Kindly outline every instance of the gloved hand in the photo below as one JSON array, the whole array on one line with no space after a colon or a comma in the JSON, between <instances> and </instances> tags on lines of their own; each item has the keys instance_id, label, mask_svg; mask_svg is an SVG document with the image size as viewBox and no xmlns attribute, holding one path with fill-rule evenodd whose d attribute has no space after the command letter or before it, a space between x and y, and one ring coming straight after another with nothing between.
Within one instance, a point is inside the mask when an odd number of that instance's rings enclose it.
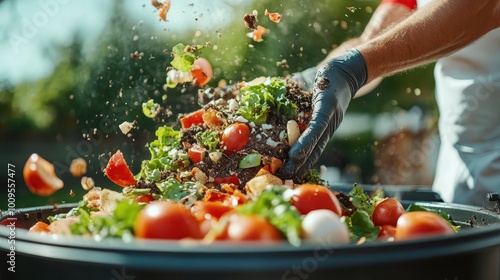
<instances>
[{"instance_id":1,"label":"gloved hand","mask_svg":"<svg viewBox=\"0 0 500 280\"><path fill-rule=\"evenodd\" d=\"M367 69L365 60L359 52L355 49L350 49L343 54L330 60L321 66L317 72L316 77L314 81L312 102L313 110L310 123L298 140L293 146L289 152L289 159L280 171L280 175L286 178L291 178L296 176L300 176L310 169L316 163L327 144L331 136L338 127L343 119L343 116L351 100L358 90L366 83L367 77ZM309 75L311 68L304 71ZM303 83L307 86L307 82Z\"/></svg>"}]
</instances>

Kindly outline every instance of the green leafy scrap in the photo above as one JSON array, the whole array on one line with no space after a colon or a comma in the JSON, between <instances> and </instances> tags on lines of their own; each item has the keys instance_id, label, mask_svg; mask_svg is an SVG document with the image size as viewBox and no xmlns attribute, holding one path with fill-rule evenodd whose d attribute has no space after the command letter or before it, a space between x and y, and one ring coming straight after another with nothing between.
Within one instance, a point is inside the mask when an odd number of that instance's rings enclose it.
<instances>
[{"instance_id":1,"label":"green leafy scrap","mask_svg":"<svg viewBox=\"0 0 500 280\"><path fill-rule=\"evenodd\" d=\"M203 45L189 46L180 43L173 47L172 52L174 57L170 64L176 69L183 72L187 72L191 70L194 62L199 56L200 52L204 47Z\"/></svg>"},{"instance_id":2,"label":"green leafy scrap","mask_svg":"<svg viewBox=\"0 0 500 280\"><path fill-rule=\"evenodd\" d=\"M205 148L209 152L215 152L219 151L218 147L220 140L220 135L219 131L213 130L204 130L206 131L201 131L195 134L195 138L199 144Z\"/></svg>"},{"instance_id":3,"label":"green leafy scrap","mask_svg":"<svg viewBox=\"0 0 500 280\"><path fill-rule=\"evenodd\" d=\"M294 117L296 113L297 107L293 102L286 97L286 85L284 80L279 78L273 77L275 78L267 78L264 82L256 84L249 85L241 89L241 99L239 103L240 107L237 112L246 119L258 125L266 123L270 111L274 111L278 115L282 115L287 118L290 119Z\"/></svg>"},{"instance_id":4,"label":"green leafy scrap","mask_svg":"<svg viewBox=\"0 0 500 280\"><path fill-rule=\"evenodd\" d=\"M264 190L254 201L250 201L243 205L237 208L240 213L246 215L253 214L261 216L265 218L283 234L292 245L299 246L301 242L300 234L301 230L301 216L295 207L291 204L290 199L286 194L287 188L280 186L272 186Z\"/></svg>"},{"instance_id":5,"label":"green leafy scrap","mask_svg":"<svg viewBox=\"0 0 500 280\"><path fill-rule=\"evenodd\" d=\"M90 210L83 208L78 209L78 213L79 219L74 223L70 227L72 234L79 235L84 235L89 234L97 238L115 237L122 238L127 240L133 237L134 222L139 212L145 205L136 203L133 200L125 199L118 202L114 211L109 215L98 215L92 216Z\"/></svg>"},{"instance_id":6,"label":"green leafy scrap","mask_svg":"<svg viewBox=\"0 0 500 280\"><path fill-rule=\"evenodd\" d=\"M198 199L202 198L202 191L199 184L192 182L180 182L174 178L170 177L165 180L157 184L157 186L160 190L163 198L168 199L174 201L179 201L189 196L192 196Z\"/></svg>"},{"instance_id":7,"label":"green leafy scrap","mask_svg":"<svg viewBox=\"0 0 500 280\"><path fill-rule=\"evenodd\" d=\"M351 238L351 240L356 241L363 237L370 241L376 239L380 231L380 227L375 226L371 219L371 216L366 212L362 210L356 210L351 216L347 216L343 217L347 225L348 225Z\"/></svg>"},{"instance_id":8,"label":"green leafy scrap","mask_svg":"<svg viewBox=\"0 0 500 280\"><path fill-rule=\"evenodd\" d=\"M168 126L163 126L158 128L155 134L158 138L147 145L151 155L151 160L144 160L141 165L141 171L136 177L137 179L158 180L161 176L161 171L177 171L190 164L188 155L181 147L180 143L181 137L181 132Z\"/></svg>"}]
</instances>

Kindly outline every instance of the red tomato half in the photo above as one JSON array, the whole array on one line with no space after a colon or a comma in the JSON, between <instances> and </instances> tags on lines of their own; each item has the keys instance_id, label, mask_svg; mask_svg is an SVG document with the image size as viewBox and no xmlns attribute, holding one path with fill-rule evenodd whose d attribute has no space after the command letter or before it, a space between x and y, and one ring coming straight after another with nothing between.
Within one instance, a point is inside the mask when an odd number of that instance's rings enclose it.
<instances>
[{"instance_id":1,"label":"red tomato half","mask_svg":"<svg viewBox=\"0 0 500 280\"><path fill-rule=\"evenodd\" d=\"M382 225L379 233L377 237L378 239L382 240L386 240L390 238L394 238L395 236L396 231L396 227L395 227L391 225Z\"/></svg>"},{"instance_id":2,"label":"red tomato half","mask_svg":"<svg viewBox=\"0 0 500 280\"><path fill-rule=\"evenodd\" d=\"M134 232L136 237L140 238L177 240L185 238L193 238L197 239L202 237L198 222L195 217L191 214L190 210L184 206L178 203L162 201L156 201L149 204L140 211L135 221L134 228Z\"/></svg>"},{"instance_id":3,"label":"red tomato half","mask_svg":"<svg viewBox=\"0 0 500 280\"><path fill-rule=\"evenodd\" d=\"M396 228L395 240L406 240L435 235L450 234L455 233L454 229L451 226L444 218L437 214L432 212L417 211L403 213L398 220Z\"/></svg>"},{"instance_id":4,"label":"red tomato half","mask_svg":"<svg viewBox=\"0 0 500 280\"><path fill-rule=\"evenodd\" d=\"M226 229L222 235L229 240L236 241L278 241L283 240L282 234L272 225L264 218L260 216L254 215L250 215L232 214L229 218L229 222Z\"/></svg>"},{"instance_id":5,"label":"red tomato half","mask_svg":"<svg viewBox=\"0 0 500 280\"><path fill-rule=\"evenodd\" d=\"M110 159L104 171L107 177L113 182L121 187L132 186L136 184L136 181L132 173L125 160L121 151L117 149L117 151Z\"/></svg>"},{"instance_id":6,"label":"red tomato half","mask_svg":"<svg viewBox=\"0 0 500 280\"><path fill-rule=\"evenodd\" d=\"M183 129L185 129L189 128L193 125L198 125L203 123L203 114L206 112L202 109L201 109L188 114L184 115L180 118L180 122Z\"/></svg>"},{"instance_id":7,"label":"red tomato half","mask_svg":"<svg viewBox=\"0 0 500 280\"><path fill-rule=\"evenodd\" d=\"M29 190L33 193L37 195L44 196L50 196L58 190L64 187L64 183L57 176L53 165L41 157L37 154L32 154L29 158L25 164L23 171L23 177L26 184Z\"/></svg>"},{"instance_id":8,"label":"red tomato half","mask_svg":"<svg viewBox=\"0 0 500 280\"><path fill-rule=\"evenodd\" d=\"M247 145L249 141L250 131L249 127L243 123L233 123L224 129L223 134L222 132L221 140L223 144L226 148L224 153L229 154L240 151L242 149Z\"/></svg>"},{"instance_id":9,"label":"red tomato half","mask_svg":"<svg viewBox=\"0 0 500 280\"><path fill-rule=\"evenodd\" d=\"M399 218L405 211L405 210L401 203L397 199L391 198L386 198L378 203L375 207L372 217L372 220L375 226L390 225L395 227Z\"/></svg>"},{"instance_id":10,"label":"red tomato half","mask_svg":"<svg viewBox=\"0 0 500 280\"><path fill-rule=\"evenodd\" d=\"M293 190L293 195L291 199L292 203L303 216L310 212L314 210L323 209L327 209L332 211L338 215L342 217L342 210L340 202L330 189L326 187L321 185L311 184L303 184Z\"/></svg>"},{"instance_id":11,"label":"red tomato half","mask_svg":"<svg viewBox=\"0 0 500 280\"><path fill-rule=\"evenodd\" d=\"M203 86L205 85L212 79L213 73L212 67L210 63L206 59L202 58L198 58L198 59L194 61L191 71L190 71L195 81L195 84L199 86Z\"/></svg>"}]
</instances>

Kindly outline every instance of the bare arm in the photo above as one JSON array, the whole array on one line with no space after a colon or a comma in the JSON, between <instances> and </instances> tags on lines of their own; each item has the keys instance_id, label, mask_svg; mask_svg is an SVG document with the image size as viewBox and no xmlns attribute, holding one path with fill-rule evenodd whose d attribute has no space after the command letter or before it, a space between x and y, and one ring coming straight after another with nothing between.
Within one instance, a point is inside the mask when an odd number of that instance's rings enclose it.
<instances>
[{"instance_id":1,"label":"bare arm","mask_svg":"<svg viewBox=\"0 0 500 280\"><path fill-rule=\"evenodd\" d=\"M357 48L363 56L366 62L368 70L368 82L380 77L427 63L449 54L469 44L493 29L500 26L500 1L494 0L473 1L469 0L437 0L430 3L381 35L365 42Z\"/></svg>"},{"instance_id":2,"label":"bare arm","mask_svg":"<svg viewBox=\"0 0 500 280\"><path fill-rule=\"evenodd\" d=\"M360 37L354 38L346 41L331 52L329 54L320 64L322 64L334 57L338 56L350 48L354 48L368 41L384 31L384 30L393 25L408 17L411 12L409 8L403 5L398 4L388 3L379 6L375 11ZM362 96L373 90L383 79L380 77L365 85L357 92L356 97Z\"/></svg>"}]
</instances>

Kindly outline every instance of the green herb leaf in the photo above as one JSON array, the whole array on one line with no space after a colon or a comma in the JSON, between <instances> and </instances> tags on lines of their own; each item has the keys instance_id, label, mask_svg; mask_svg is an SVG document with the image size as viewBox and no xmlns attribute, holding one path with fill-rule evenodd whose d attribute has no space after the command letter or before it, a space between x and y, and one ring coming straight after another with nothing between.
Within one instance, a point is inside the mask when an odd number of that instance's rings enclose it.
<instances>
[{"instance_id":1,"label":"green herb leaf","mask_svg":"<svg viewBox=\"0 0 500 280\"><path fill-rule=\"evenodd\" d=\"M202 198L202 190L200 189L200 185L193 182L186 182L184 183L180 182L174 178L170 177L165 180L157 184L158 189L159 188L162 193L162 197L171 200L175 201L179 201L189 196L193 196L197 198Z\"/></svg>"},{"instance_id":2,"label":"green herb leaf","mask_svg":"<svg viewBox=\"0 0 500 280\"><path fill-rule=\"evenodd\" d=\"M349 217L343 217L345 220L347 225L349 226L351 238L352 240L356 241L363 237L364 237L368 240L375 240L380 232L380 227L376 227L373 223L370 215L366 212L362 210L357 210Z\"/></svg>"},{"instance_id":3,"label":"green herb leaf","mask_svg":"<svg viewBox=\"0 0 500 280\"><path fill-rule=\"evenodd\" d=\"M195 136L196 141L197 140L200 145L207 149L208 152L214 152L218 151L218 147L220 140L220 136L218 131L212 130L204 130L206 131L202 131L198 132Z\"/></svg>"},{"instance_id":4,"label":"green herb leaf","mask_svg":"<svg viewBox=\"0 0 500 280\"><path fill-rule=\"evenodd\" d=\"M291 204L290 199L286 194L287 188L280 186L273 186L266 189L253 201L248 202L240 207L236 208L242 215L255 214L265 218L274 226L283 233L291 244L295 246L299 246L301 242L300 234L301 230L301 216L295 207Z\"/></svg>"},{"instance_id":5,"label":"green herb leaf","mask_svg":"<svg viewBox=\"0 0 500 280\"><path fill-rule=\"evenodd\" d=\"M243 158L240 162L238 167L243 169L255 167L260 165L262 156L260 154L254 153L256 154L249 154L244 157Z\"/></svg>"},{"instance_id":6,"label":"green herb leaf","mask_svg":"<svg viewBox=\"0 0 500 280\"><path fill-rule=\"evenodd\" d=\"M350 192L349 194L351 198L353 205L359 210L364 211L371 217L373 213L375 206L375 201L367 194L365 192L361 187L355 184L353 188Z\"/></svg>"}]
</instances>

